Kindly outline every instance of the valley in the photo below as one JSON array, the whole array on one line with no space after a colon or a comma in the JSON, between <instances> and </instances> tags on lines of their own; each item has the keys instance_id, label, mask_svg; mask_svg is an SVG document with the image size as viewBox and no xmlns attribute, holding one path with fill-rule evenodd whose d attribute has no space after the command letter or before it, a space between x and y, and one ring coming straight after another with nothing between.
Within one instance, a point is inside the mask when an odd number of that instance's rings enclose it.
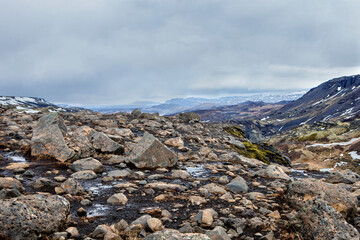
<instances>
[{"instance_id":1,"label":"valley","mask_svg":"<svg viewBox=\"0 0 360 240\"><path fill-rule=\"evenodd\" d=\"M168 238L176 240L187 239L221 240L238 239L250 240L299 239L359 239L360 217L358 210L360 194L360 121L357 107L360 79L359 75L330 80L313 89L297 100L277 103L249 102L165 116L155 113L145 113L136 108L130 113L123 112L104 114L80 108L59 107L42 99L23 97L0 97L0 238L5 239L117 239L140 239L151 240Z\"/></svg>"}]
</instances>

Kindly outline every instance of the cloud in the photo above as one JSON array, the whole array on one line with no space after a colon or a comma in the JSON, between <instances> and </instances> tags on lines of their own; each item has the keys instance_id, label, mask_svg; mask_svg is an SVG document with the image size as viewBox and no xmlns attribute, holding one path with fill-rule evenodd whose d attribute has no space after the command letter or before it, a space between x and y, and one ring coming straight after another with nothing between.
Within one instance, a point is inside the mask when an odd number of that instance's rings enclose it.
<instances>
[{"instance_id":1,"label":"cloud","mask_svg":"<svg viewBox=\"0 0 360 240\"><path fill-rule=\"evenodd\" d=\"M22 0L18 1L2 1L0 5L0 95L19 95L43 97L51 101L86 104L121 104L139 100L164 100L169 98L195 95L240 92L311 88L334 77L359 73L360 57L358 18L357 10L360 6L360 2L353 0L330 1L320 0L315 2L307 0L301 1L272 0L268 1L204 0L190 1L131 0L117 1L83 0L71 1Z\"/></svg>"}]
</instances>

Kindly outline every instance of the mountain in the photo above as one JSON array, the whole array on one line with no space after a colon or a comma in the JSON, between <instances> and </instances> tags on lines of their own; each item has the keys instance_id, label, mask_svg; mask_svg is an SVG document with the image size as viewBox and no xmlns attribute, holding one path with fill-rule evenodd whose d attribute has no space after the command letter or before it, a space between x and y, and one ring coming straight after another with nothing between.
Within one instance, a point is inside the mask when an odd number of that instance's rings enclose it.
<instances>
[{"instance_id":1,"label":"mountain","mask_svg":"<svg viewBox=\"0 0 360 240\"><path fill-rule=\"evenodd\" d=\"M211 109L199 110L193 111L201 116L201 120L207 122L235 122L247 118L256 118L256 117L268 114L272 111L280 108L284 106L288 102L284 101L276 103L255 102L251 101L246 102L235 105L217 107Z\"/></svg>"},{"instance_id":2,"label":"mountain","mask_svg":"<svg viewBox=\"0 0 360 240\"><path fill-rule=\"evenodd\" d=\"M87 106L89 109L103 113L111 113L123 111L124 112L130 112L137 108L144 112L149 113L153 113L157 112L161 115L169 115L184 112L203 110L207 110L224 106L236 105L242 103L249 101L259 102L263 101L269 103L274 103L282 101L290 101L298 98L302 96L303 92L274 92L272 93L264 93L248 94L240 96L225 97L215 98L201 98L197 97L181 98L176 98L168 100L162 103L146 103L142 104L140 103L129 105L105 106Z\"/></svg>"},{"instance_id":3,"label":"mountain","mask_svg":"<svg viewBox=\"0 0 360 240\"><path fill-rule=\"evenodd\" d=\"M346 76L333 79L323 83L317 87L313 88L300 98L289 103L277 110L266 116L264 116L262 120L275 126L279 130L286 130L291 129L300 125L309 124L320 122L336 121L340 120L344 121L349 120L358 116L360 112L360 75L356 75L352 76Z\"/></svg>"},{"instance_id":4,"label":"mountain","mask_svg":"<svg viewBox=\"0 0 360 240\"><path fill-rule=\"evenodd\" d=\"M0 96L0 107L5 108L13 108L17 110L18 112L35 113L41 112L41 109L47 108L49 112L54 111L61 112L75 112L79 111L84 110L83 108L69 107L71 106L63 107L59 106L49 102L42 98L34 97L28 97L6 96Z\"/></svg>"}]
</instances>

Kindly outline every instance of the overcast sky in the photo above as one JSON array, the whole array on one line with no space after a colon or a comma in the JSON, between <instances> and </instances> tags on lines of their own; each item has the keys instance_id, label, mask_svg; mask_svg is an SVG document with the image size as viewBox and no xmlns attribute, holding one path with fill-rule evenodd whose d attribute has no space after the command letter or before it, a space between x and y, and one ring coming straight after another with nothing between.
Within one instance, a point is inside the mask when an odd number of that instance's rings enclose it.
<instances>
[{"instance_id":1,"label":"overcast sky","mask_svg":"<svg viewBox=\"0 0 360 240\"><path fill-rule=\"evenodd\" d=\"M98 0L0 0L0 95L32 96L43 97L52 102L87 104L124 104L136 101L160 101L176 97L233 95L248 92L308 89L334 77L360 73L360 0L253 0L249 1L229 0Z\"/></svg>"}]
</instances>

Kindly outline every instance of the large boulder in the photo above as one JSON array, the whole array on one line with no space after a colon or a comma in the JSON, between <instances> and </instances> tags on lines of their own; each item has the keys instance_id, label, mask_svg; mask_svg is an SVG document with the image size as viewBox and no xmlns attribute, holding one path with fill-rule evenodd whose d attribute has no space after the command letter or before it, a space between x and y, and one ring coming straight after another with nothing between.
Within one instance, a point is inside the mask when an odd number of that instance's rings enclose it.
<instances>
[{"instance_id":1,"label":"large boulder","mask_svg":"<svg viewBox=\"0 0 360 240\"><path fill-rule=\"evenodd\" d=\"M342 214L344 218L350 217L356 213L358 199L354 196L342 186L338 184L332 184L323 182L319 180L311 179L303 179L301 180L293 182L288 185L287 192L287 197L290 203L294 208L298 210L303 209L306 201L318 198L328 202L335 210Z\"/></svg>"},{"instance_id":2,"label":"large boulder","mask_svg":"<svg viewBox=\"0 0 360 240\"><path fill-rule=\"evenodd\" d=\"M59 161L64 162L72 158L75 154L73 150L69 148L66 143L64 137L67 133L67 129L61 116L57 113L51 113L41 117L38 122L34 129L33 134L31 141L31 155L35 157L47 157L54 158Z\"/></svg>"},{"instance_id":3,"label":"large boulder","mask_svg":"<svg viewBox=\"0 0 360 240\"><path fill-rule=\"evenodd\" d=\"M329 239L337 239L358 240L360 236L359 232L353 226L346 222L342 215L339 213L327 202L320 199L307 200L303 207L299 212L298 216L302 221L302 231L304 239L312 239L316 240Z\"/></svg>"},{"instance_id":4,"label":"large boulder","mask_svg":"<svg viewBox=\"0 0 360 240\"><path fill-rule=\"evenodd\" d=\"M48 196L38 194L23 196L6 200L0 200L0 239L13 239L17 240L24 239L40 239L40 234L43 236L58 231L66 224L66 220L70 209L70 203L65 198L55 195Z\"/></svg>"},{"instance_id":5,"label":"large boulder","mask_svg":"<svg viewBox=\"0 0 360 240\"><path fill-rule=\"evenodd\" d=\"M345 170L343 170L332 172L330 172L329 176L326 181L332 183L341 183L352 184L360 180L360 175L348 169Z\"/></svg>"},{"instance_id":6,"label":"large boulder","mask_svg":"<svg viewBox=\"0 0 360 240\"><path fill-rule=\"evenodd\" d=\"M96 151L89 139L89 135L93 132L96 131L88 126L82 126L77 129L73 132L69 133L70 138L71 146L75 151L77 156L77 158L86 158L92 156L93 156Z\"/></svg>"},{"instance_id":7,"label":"large boulder","mask_svg":"<svg viewBox=\"0 0 360 240\"><path fill-rule=\"evenodd\" d=\"M90 135L91 139L91 142L94 148L99 151L103 153L107 153L122 154L124 153L124 147L111 139L105 134L101 132L94 132Z\"/></svg>"},{"instance_id":8,"label":"large boulder","mask_svg":"<svg viewBox=\"0 0 360 240\"><path fill-rule=\"evenodd\" d=\"M173 167L177 162L177 157L175 153L168 148L152 135L146 132L145 132L143 137L134 147L129 157L131 163L132 163L138 168L147 168L152 169L162 167Z\"/></svg>"},{"instance_id":9,"label":"large boulder","mask_svg":"<svg viewBox=\"0 0 360 240\"><path fill-rule=\"evenodd\" d=\"M143 239L146 240L164 240L162 239L171 240L211 240L208 236L204 234L194 233L180 233L179 231L170 229L164 229L166 230L159 231L150 235Z\"/></svg>"}]
</instances>

